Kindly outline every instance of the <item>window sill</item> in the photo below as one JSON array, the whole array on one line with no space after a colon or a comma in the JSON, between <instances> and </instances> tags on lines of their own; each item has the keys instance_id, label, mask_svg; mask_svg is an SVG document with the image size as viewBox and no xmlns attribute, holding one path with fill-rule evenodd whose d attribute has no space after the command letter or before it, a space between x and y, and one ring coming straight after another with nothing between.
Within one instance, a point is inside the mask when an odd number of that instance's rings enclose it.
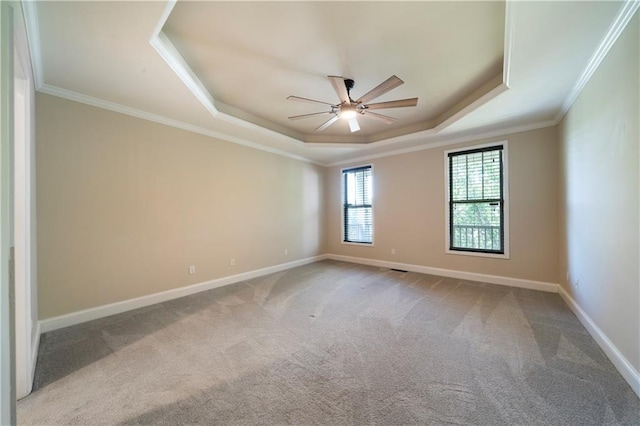
<instances>
[{"instance_id":1,"label":"window sill","mask_svg":"<svg viewBox=\"0 0 640 426\"><path fill-rule=\"evenodd\" d=\"M374 245L375 244L371 243L351 242L341 241L341 244L348 245L361 246L370 247L374 247Z\"/></svg>"},{"instance_id":2,"label":"window sill","mask_svg":"<svg viewBox=\"0 0 640 426\"><path fill-rule=\"evenodd\" d=\"M445 252L446 254L467 256L480 257L500 259L504 259L507 260L511 258L508 252L503 253L505 254L489 253L477 252L457 250L452 250L446 249Z\"/></svg>"}]
</instances>

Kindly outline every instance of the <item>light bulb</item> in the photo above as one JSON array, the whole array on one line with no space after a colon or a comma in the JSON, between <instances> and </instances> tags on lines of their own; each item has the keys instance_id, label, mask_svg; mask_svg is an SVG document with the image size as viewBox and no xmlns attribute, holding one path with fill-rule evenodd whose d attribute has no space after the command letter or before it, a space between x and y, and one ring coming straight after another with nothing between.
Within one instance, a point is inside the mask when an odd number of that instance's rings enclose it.
<instances>
[{"instance_id":1,"label":"light bulb","mask_svg":"<svg viewBox=\"0 0 640 426\"><path fill-rule=\"evenodd\" d=\"M343 105L340 109L341 117L347 119L355 117L357 114L356 107L352 105Z\"/></svg>"}]
</instances>

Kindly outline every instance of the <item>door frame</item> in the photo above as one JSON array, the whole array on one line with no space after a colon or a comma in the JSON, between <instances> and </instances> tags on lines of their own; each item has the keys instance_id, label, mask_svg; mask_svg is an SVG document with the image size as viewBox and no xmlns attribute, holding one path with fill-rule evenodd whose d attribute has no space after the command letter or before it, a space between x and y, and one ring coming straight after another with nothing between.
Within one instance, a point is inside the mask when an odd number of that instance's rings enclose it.
<instances>
[{"instance_id":1,"label":"door frame","mask_svg":"<svg viewBox=\"0 0 640 426\"><path fill-rule=\"evenodd\" d=\"M15 379L14 324L13 251L13 148L13 85L14 31L13 27L14 19L15 3L0 2L0 425L16 424L15 405L16 398Z\"/></svg>"},{"instance_id":2,"label":"door frame","mask_svg":"<svg viewBox=\"0 0 640 426\"><path fill-rule=\"evenodd\" d=\"M38 319L37 315L36 258L35 162L34 127L35 90L24 18L21 7L16 7L14 22L14 163L13 171L14 185L14 218L15 274L15 308L16 394L17 400L27 396L32 389L39 338Z\"/></svg>"}]
</instances>

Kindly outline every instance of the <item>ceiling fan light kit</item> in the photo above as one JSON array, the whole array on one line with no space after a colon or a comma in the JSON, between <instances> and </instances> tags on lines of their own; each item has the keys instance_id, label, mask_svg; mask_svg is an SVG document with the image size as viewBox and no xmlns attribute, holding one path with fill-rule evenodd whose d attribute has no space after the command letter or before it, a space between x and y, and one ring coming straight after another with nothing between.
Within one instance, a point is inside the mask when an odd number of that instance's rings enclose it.
<instances>
[{"instance_id":1,"label":"ceiling fan light kit","mask_svg":"<svg viewBox=\"0 0 640 426\"><path fill-rule=\"evenodd\" d=\"M356 107L353 105L343 105L340 109L341 117L346 119L355 117L358 113Z\"/></svg>"},{"instance_id":2,"label":"ceiling fan light kit","mask_svg":"<svg viewBox=\"0 0 640 426\"><path fill-rule=\"evenodd\" d=\"M412 107L417 105L418 98L413 98L383 102L371 104L368 102L405 83L400 79L395 74L377 86L355 101L351 97L350 93L355 84L354 80L336 76L327 76L331 83L341 102L336 104L291 95L286 99L311 103L317 103L329 106L331 110L327 111L288 117L292 120L307 118L319 115L329 114L334 115L321 125L314 130L321 131L329 127L340 118L344 119L348 122L351 133L360 130L360 127L356 117L359 115L365 115L388 124L394 123L395 118L372 112L369 110L376 109L394 108L405 107Z\"/></svg>"}]
</instances>

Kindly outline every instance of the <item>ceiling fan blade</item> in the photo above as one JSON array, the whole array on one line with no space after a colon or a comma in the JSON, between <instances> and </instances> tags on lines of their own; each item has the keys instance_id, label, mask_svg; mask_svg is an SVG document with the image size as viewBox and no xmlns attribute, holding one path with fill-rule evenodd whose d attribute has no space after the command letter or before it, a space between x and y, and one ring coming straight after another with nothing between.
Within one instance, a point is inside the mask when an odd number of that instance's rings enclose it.
<instances>
[{"instance_id":1,"label":"ceiling fan blade","mask_svg":"<svg viewBox=\"0 0 640 426\"><path fill-rule=\"evenodd\" d=\"M401 107L412 107L417 105L418 98L411 98L409 99L405 99L392 101L369 104L365 105L366 109L370 110L375 109L396 108Z\"/></svg>"},{"instance_id":2,"label":"ceiling fan blade","mask_svg":"<svg viewBox=\"0 0 640 426\"><path fill-rule=\"evenodd\" d=\"M327 111L323 112L313 113L288 117L288 118L292 120L296 120L310 117L318 115L322 115L331 113L330 111Z\"/></svg>"},{"instance_id":3,"label":"ceiling fan blade","mask_svg":"<svg viewBox=\"0 0 640 426\"><path fill-rule=\"evenodd\" d=\"M366 111L364 115L373 118L377 119L386 123L387 124L391 124L397 119L395 118L384 115L376 113L370 111Z\"/></svg>"},{"instance_id":4,"label":"ceiling fan blade","mask_svg":"<svg viewBox=\"0 0 640 426\"><path fill-rule=\"evenodd\" d=\"M360 130L360 127L356 118L357 117L350 117L348 120L348 125L349 123L350 130L352 133Z\"/></svg>"},{"instance_id":5,"label":"ceiling fan blade","mask_svg":"<svg viewBox=\"0 0 640 426\"><path fill-rule=\"evenodd\" d=\"M339 117L340 116L336 115L335 116L331 118L320 126L315 129L315 131L321 131L325 129L331 125L336 121L337 121Z\"/></svg>"},{"instance_id":6,"label":"ceiling fan blade","mask_svg":"<svg viewBox=\"0 0 640 426\"><path fill-rule=\"evenodd\" d=\"M303 102L318 103L326 105L332 106L335 105L327 102L310 99L296 96L289 96L288 95L287 100L291 100Z\"/></svg>"},{"instance_id":7,"label":"ceiling fan blade","mask_svg":"<svg viewBox=\"0 0 640 426\"><path fill-rule=\"evenodd\" d=\"M351 101L350 101L348 92L343 77L333 76L328 76L329 79L341 102L347 105L350 105Z\"/></svg>"},{"instance_id":8,"label":"ceiling fan blade","mask_svg":"<svg viewBox=\"0 0 640 426\"><path fill-rule=\"evenodd\" d=\"M365 104L370 101L405 83L401 79L394 75L364 95L355 102Z\"/></svg>"}]
</instances>

